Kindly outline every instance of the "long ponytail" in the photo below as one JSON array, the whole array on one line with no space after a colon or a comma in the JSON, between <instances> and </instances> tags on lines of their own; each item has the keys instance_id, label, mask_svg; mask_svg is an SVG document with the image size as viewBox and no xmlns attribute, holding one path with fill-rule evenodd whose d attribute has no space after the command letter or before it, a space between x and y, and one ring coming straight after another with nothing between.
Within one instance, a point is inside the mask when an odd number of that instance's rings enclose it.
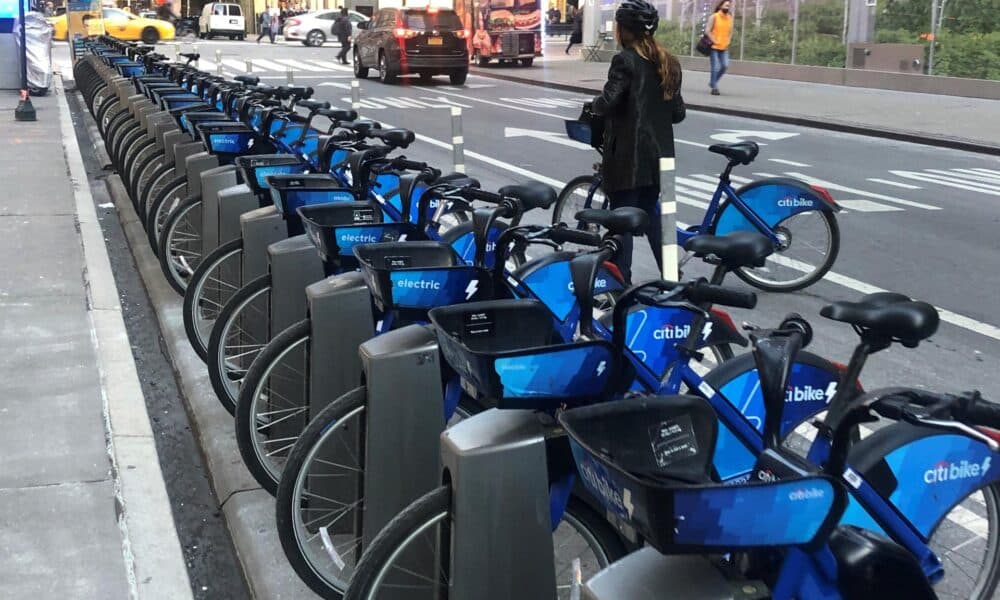
<instances>
[{"instance_id":1,"label":"long ponytail","mask_svg":"<svg viewBox=\"0 0 1000 600\"><path fill-rule=\"evenodd\" d=\"M681 72L679 61L673 56L661 45L655 39L652 35L641 35L632 40L632 48L643 58L656 66L660 79L664 100L670 100L678 91L680 86Z\"/></svg>"}]
</instances>

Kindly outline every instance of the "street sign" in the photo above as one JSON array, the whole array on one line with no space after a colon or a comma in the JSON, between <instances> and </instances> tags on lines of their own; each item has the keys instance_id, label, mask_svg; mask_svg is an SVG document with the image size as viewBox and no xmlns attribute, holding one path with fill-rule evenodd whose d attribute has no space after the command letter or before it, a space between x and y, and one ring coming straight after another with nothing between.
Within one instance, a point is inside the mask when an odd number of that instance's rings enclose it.
<instances>
[{"instance_id":1,"label":"street sign","mask_svg":"<svg viewBox=\"0 0 1000 600\"><path fill-rule=\"evenodd\" d=\"M710 139L725 143L737 143L747 141L747 138L758 138L772 141L776 141L798 136L798 133L769 131L739 130L724 129L717 133L712 135ZM762 143L761 145L767 145Z\"/></svg>"}]
</instances>

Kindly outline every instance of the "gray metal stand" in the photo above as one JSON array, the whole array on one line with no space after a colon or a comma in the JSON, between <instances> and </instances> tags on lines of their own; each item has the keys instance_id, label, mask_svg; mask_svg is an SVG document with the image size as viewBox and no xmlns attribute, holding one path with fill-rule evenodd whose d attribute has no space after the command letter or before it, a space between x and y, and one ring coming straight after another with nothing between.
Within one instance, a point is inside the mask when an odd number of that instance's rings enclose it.
<instances>
[{"instance_id":1,"label":"gray metal stand","mask_svg":"<svg viewBox=\"0 0 1000 600\"><path fill-rule=\"evenodd\" d=\"M187 190L187 197L198 196L201 194L201 174L211 169L219 167L218 157L203 150L202 151L187 157L186 162Z\"/></svg>"},{"instance_id":2,"label":"gray metal stand","mask_svg":"<svg viewBox=\"0 0 1000 600\"><path fill-rule=\"evenodd\" d=\"M362 544L367 545L386 524L413 501L440 485L439 438L446 425L444 421L440 355L436 338L431 327L412 325L388 332L363 343L359 349L367 384L364 493L365 509L362 518ZM452 596L456 598L481 598L478 594Z\"/></svg>"},{"instance_id":3,"label":"gray metal stand","mask_svg":"<svg viewBox=\"0 0 1000 600\"><path fill-rule=\"evenodd\" d=\"M442 463L451 480L453 517L451 555L452 564L450 597L483 600L526 598L537 600L556 598L556 582L554 569L544 428L537 413L530 411L491 409L461 422L441 434ZM517 527L498 527L497 524L517 524Z\"/></svg>"},{"instance_id":4,"label":"gray metal stand","mask_svg":"<svg viewBox=\"0 0 1000 600\"><path fill-rule=\"evenodd\" d=\"M241 281L246 283L268 272L267 251L268 246L287 238L287 227L284 220L274 206L260 208L244 213L240 217L240 228L243 241L243 263Z\"/></svg>"},{"instance_id":5,"label":"gray metal stand","mask_svg":"<svg viewBox=\"0 0 1000 600\"><path fill-rule=\"evenodd\" d=\"M647 546L611 565L593 577L581 587L581 600L655 600L671 598L698 600L755 600L769 597L768 589L762 582L729 579L709 560L700 556L664 556ZM658 595L651 595L651 591L657 591Z\"/></svg>"},{"instance_id":6,"label":"gray metal stand","mask_svg":"<svg viewBox=\"0 0 1000 600\"><path fill-rule=\"evenodd\" d=\"M310 343L309 370L309 415L316 415L332 401L361 384L362 368L358 350L360 345L374 336L375 328L370 292L360 272L350 272L326 278L306 287L306 296L312 331Z\"/></svg>"},{"instance_id":7,"label":"gray metal stand","mask_svg":"<svg viewBox=\"0 0 1000 600\"><path fill-rule=\"evenodd\" d=\"M202 252L205 257L220 245L219 218L219 195L221 191L237 184L237 168L231 165L223 165L203 172L201 176L202 214L201 218L202 228Z\"/></svg>"}]
</instances>

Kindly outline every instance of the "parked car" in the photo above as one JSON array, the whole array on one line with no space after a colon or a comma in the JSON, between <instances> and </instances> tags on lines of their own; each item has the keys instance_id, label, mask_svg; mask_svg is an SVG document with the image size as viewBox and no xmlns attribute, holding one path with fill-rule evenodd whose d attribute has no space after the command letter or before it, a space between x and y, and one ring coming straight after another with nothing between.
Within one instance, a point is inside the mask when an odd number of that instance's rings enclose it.
<instances>
[{"instance_id":1,"label":"parked car","mask_svg":"<svg viewBox=\"0 0 1000 600\"><path fill-rule=\"evenodd\" d=\"M217 36L226 36L232 39L244 40L245 36L245 21L241 5L233 3L222 3L214 2L204 5L199 21L199 37L207 39Z\"/></svg>"},{"instance_id":2,"label":"parked car","mask_svg":"<svg viewBox=\"0 0 1000 600\"><path fill-rule=\"evenodd\" d=\"M370 69L377 68L381 82L391 83L400 75L416 73L424 80L436 75L447 74L453 85L461 85L467 80L469 61L467 41L469 36L455 10L430 8L385 8L379 11L371 21L358 23L359 31L354 44L354 73L359 78L366 78Z\"/></svg>"},{"instance_id":3,"label":"parked car","mask_svg":"<svg viewBox=\"0 0 1000 600\"><path fill-rule=\"evenodd\" d=\"M321 46L328 40L335 40L332 30L333 24L340 13L339 9L310 12L292 17L286 20L282 34L285 40L297 40L308 46ZM368 17L359 12L349 11L348 16L352 26L352 37L356 37L358 30L358 23L368 21Z\"/></svg>"},{"instance_id":4,"label":"parked car","mask_svg":"<svg viewBox=\"0 0 1000 600\"><path fill-rule=\"evenodd\" d=\"M159 41L175 39L175 27L168 22L156 19L143 18L115 8L103 8L102 13L102 22L106 33L119 39L133 41L141 41L148 44L154 44ZM53 40L67 40L67 18L64 14L48 19L54 28Z\"/></svg>"}]
</instances>

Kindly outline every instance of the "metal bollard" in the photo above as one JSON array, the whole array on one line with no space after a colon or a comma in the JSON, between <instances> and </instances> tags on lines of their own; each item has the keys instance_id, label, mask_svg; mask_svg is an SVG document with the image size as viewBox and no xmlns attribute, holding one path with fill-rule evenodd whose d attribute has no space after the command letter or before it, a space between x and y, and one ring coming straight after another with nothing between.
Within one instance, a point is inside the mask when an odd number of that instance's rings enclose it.
<instances>
[{"instance_id":1,"label":"metal bollard","mask_svg":"<svg viewBox=\"0 0 1000 600\"><path fill-rule=\"evenodd\" d=\"M291 67L286 67L286 77L287 83L288 85L292 85L294 84L294 80L293 71Z\"/></svg>"},{"instance_id":2,"label":"metal bollard","mask_svg":"<svg viewBox=\"0 0 1000 600\"><path fill-rule=\"evenodd\" d=\"M192 51L194 54L199 56L199 58L194 61L194 64L195 68L198 68L200 61L200 56L198 52L198 48L197 44L193 44L192 47Z\"/></svg>"},{"instance_id":3,"label":"metal bollard","mask_svg":"<svg viewBox=\"0 0 1000 600\"><path fill-rule=\"evenodd\" d=\"M181 46L178 45L174 46L175 52L175 60L179 62L181 51L180 47Z\"/></svg>"},{"instance_id":4,"label":"metal bollard","mask_svg":"<svg viewBox=\"0 0 1000 600\"><path fill-rule=\"evenodd\" d=\"M660 181L660 215L663 239L661 252L662 266L662 279L668 281L678 281L679 247L677 243L676 222L677 205L675 190L675 159L671 157L661 157L659 161Z\"/></svg>"},{"instance_id":5,"label":"metal bollard","mask_svg":"<svg viewBox=\"0 0 1000 600\"><path fill-rule=\"evenodd\" d=\"M352 109L356 112L360 111L360 84L359 80L355 78L351 83L351 93Z\"/></svg>"},{"instance_id":6,"label":"metal bollard","mask_svg":"<svg viewBox=\"0 0 1000 600\"><path fill-rule=\"evenodd\" d=\"M217 75L222 76L222 71L223 67L221 61L222 54L221 50L216 49L215 54L215 59L217 70Z\"/></svg>"},{"instance_id":7,"label":"metal bollard","mask_svg":"<svg viewBox=\"0 0 1000 600\"><path fill-rule=\"evenodd\" d=\"M452 140L454 171L465 174L464 153L464 142L462 128L462 111L461 107L451 107Z\"/></svg>"},{"instance_id":8,"label":"metal bollard","mask_svg":"<svg viewBox=\"0 0 1000 600\"><path fill-rule=\"evenodd\" d=\"M252 73L252 59L246 59L245 63L246 65L246 73Z\"/></svg>"}]
</instances>

